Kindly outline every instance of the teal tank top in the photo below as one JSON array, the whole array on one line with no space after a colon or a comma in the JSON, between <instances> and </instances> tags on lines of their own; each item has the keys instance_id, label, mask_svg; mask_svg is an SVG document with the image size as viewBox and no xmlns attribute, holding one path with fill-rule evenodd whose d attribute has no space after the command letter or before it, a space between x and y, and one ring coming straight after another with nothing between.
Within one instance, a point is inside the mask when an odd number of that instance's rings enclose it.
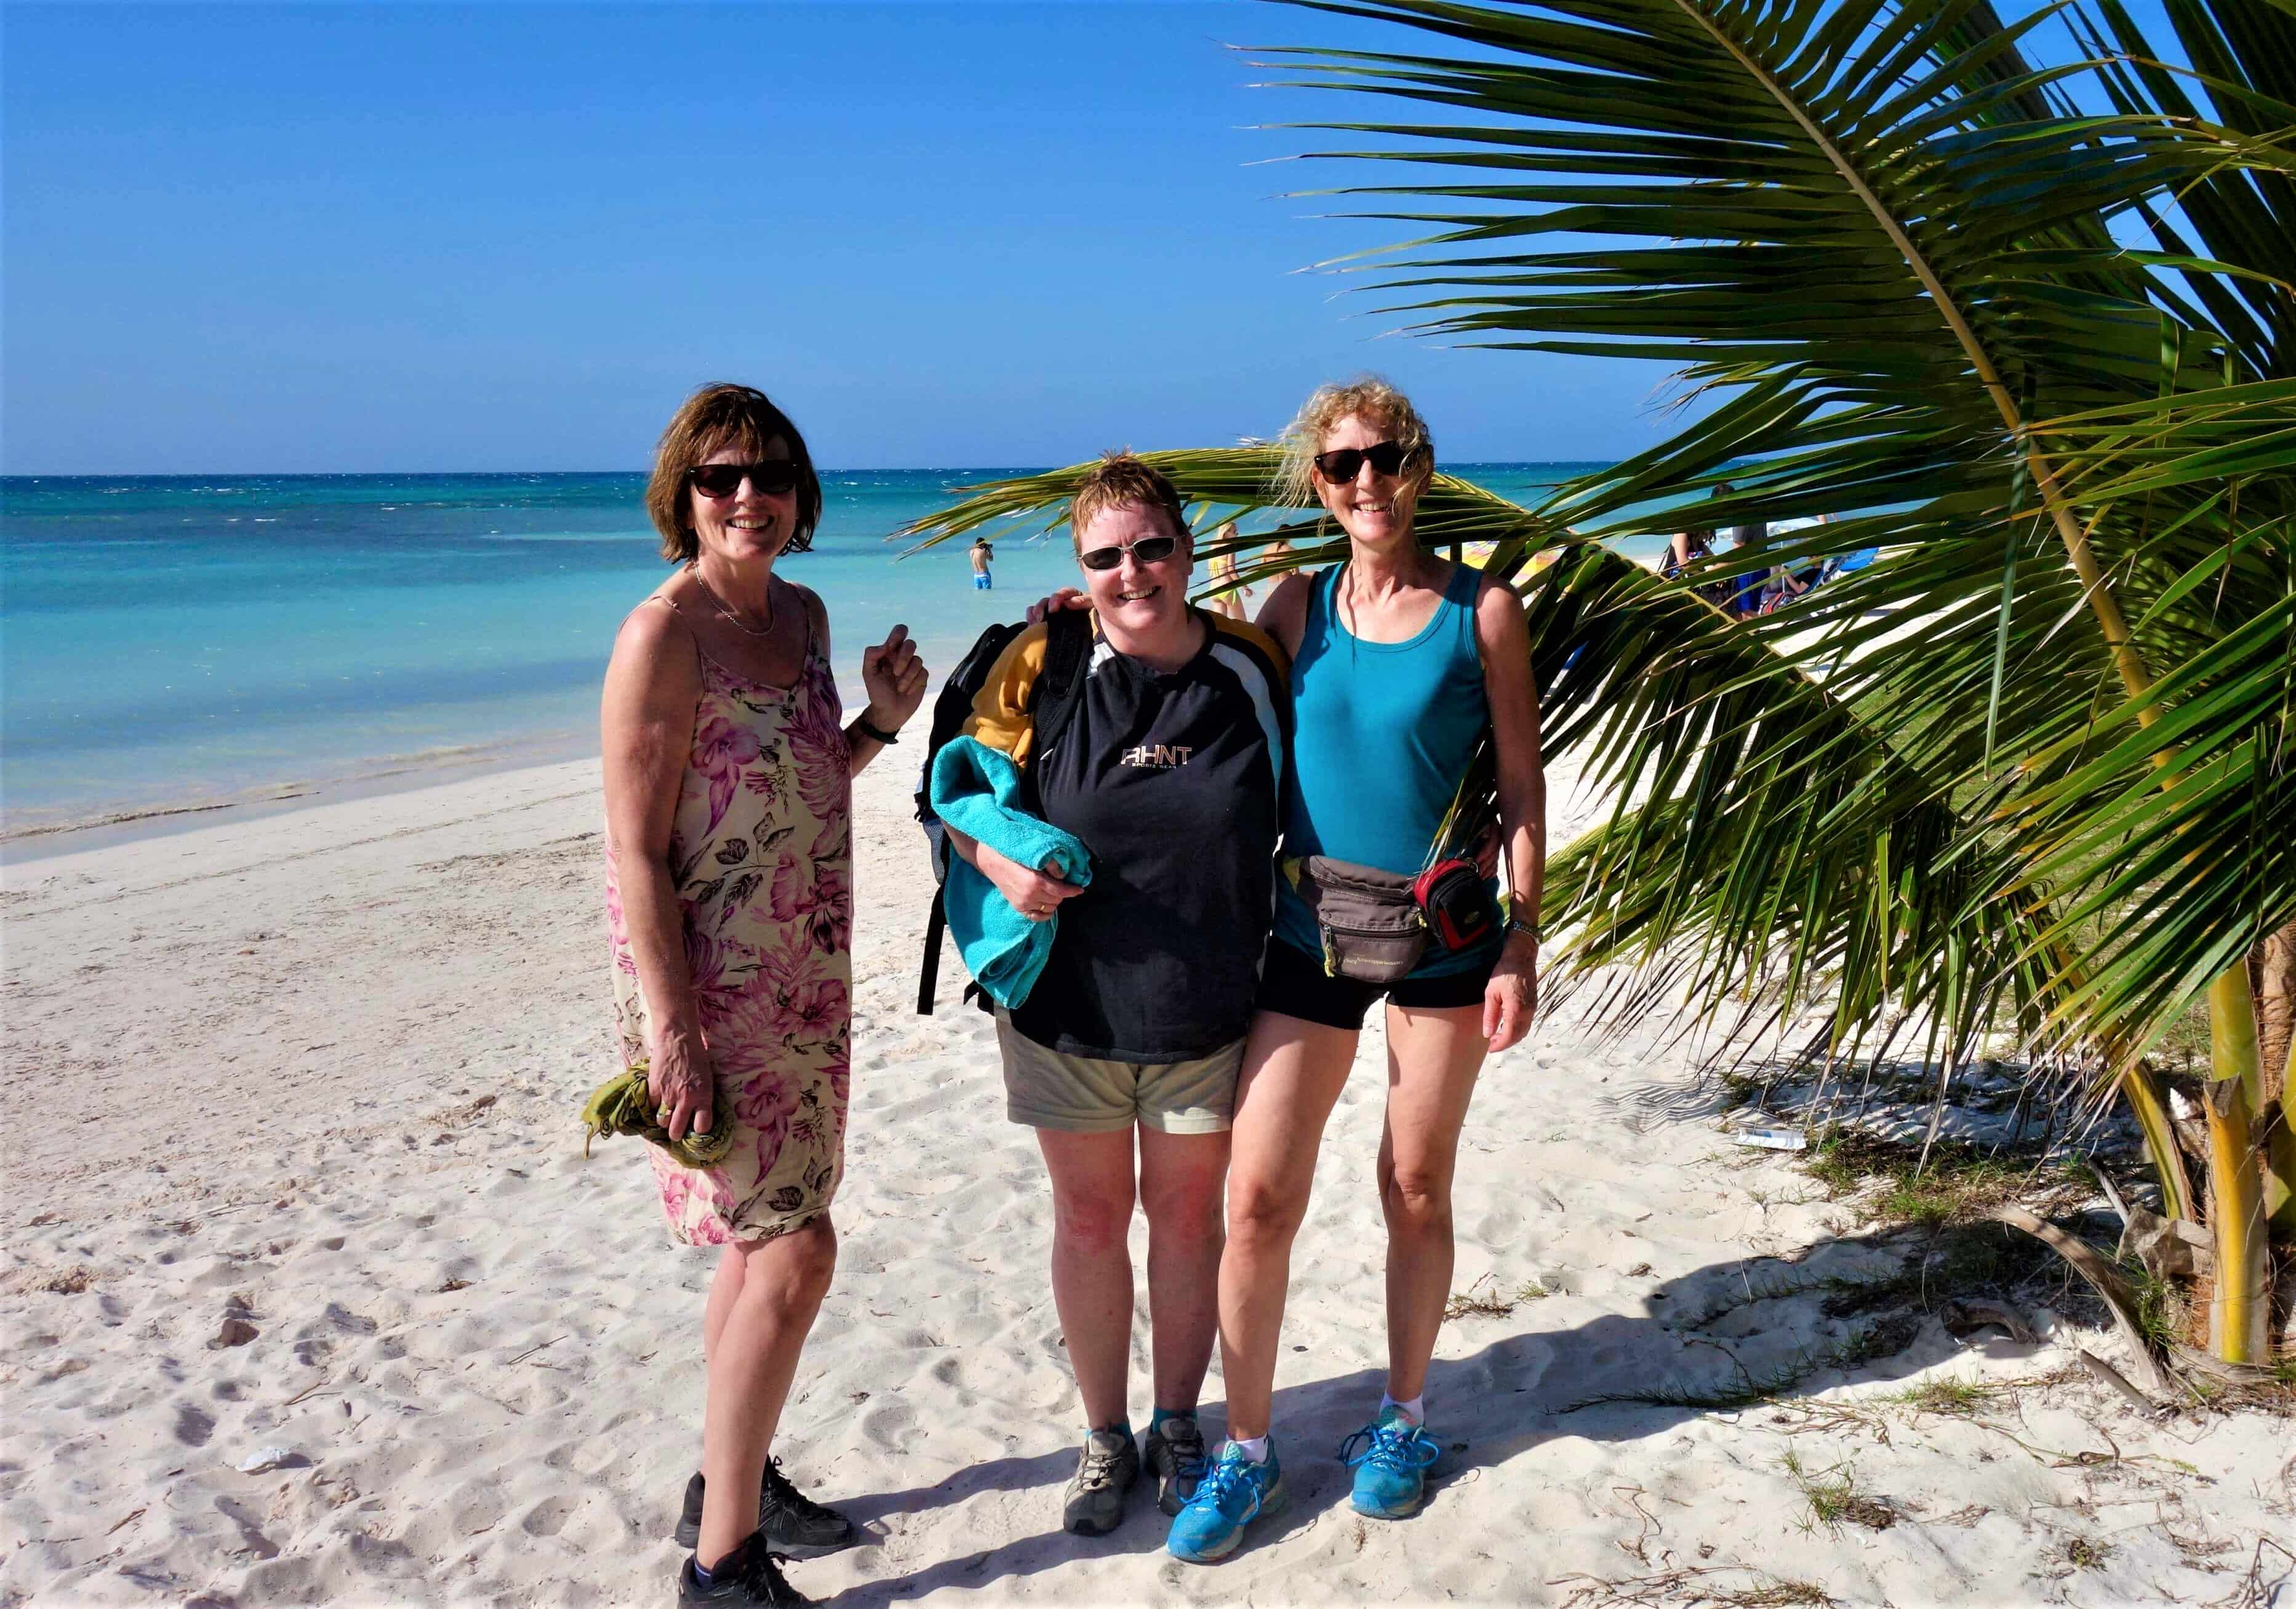
<instances>
[{"instance_id":1,"label":"teal tank top","mask_svg":"<svg viewBox=\"0 0 2296 1609\"><path fill-rule=\"evenodd\" d=\"M1478 569L1456 567L1431 620L1415 636L1392 644L1360 640L1341 623L1334 603L1344 564L1315 577L1302 640L1290 673L1296 726L1292 767L1285 781L1283 852L1287 858L1319 854L1395 873L1419 871L1490 715L1474 621L1474 602L1483 576ZM1314 956L1323 948L1313 916L1285 880L1279 879L1275 936ZM1431 949L1412 975L1436 976L1483 965L1488 950L1451 955Z\"/></svg>"}]
</instances>

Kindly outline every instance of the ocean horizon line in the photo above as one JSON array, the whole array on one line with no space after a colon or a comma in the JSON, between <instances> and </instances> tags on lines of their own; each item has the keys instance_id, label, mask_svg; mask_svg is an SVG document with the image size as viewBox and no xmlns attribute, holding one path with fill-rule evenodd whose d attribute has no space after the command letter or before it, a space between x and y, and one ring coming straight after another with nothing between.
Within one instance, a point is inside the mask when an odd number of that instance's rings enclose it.
<instances>
[{"instance_id":1,"label":"ocean horizon line","mask_svg":"<svg viewBox=\"0 0 2296 1609\"><path fill-rule=\"evenodd\" d=\"M0 472L0 484L51 480L98 481L210 481L218 480L282 480L535 479L551 477L582 479L642 478L651 473L649 466L641 468L295 471L266 470ZM857 474L980 474L1020 475L1042 473L1065 466L1058 464L941 464L815 465L816 473L823 476ZM1510 458L1446 461L1445 472L1487 469L1538 469L1599 467L1613 460Z\"/></svg>"}]
</instances>

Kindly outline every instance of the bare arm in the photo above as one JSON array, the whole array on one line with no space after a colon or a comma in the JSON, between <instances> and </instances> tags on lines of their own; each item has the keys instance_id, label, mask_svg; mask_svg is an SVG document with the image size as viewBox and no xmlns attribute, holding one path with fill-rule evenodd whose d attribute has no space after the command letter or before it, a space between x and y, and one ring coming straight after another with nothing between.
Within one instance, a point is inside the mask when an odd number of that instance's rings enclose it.
<instances>
[{"instance_id":1,"label":"bare arm","mask_svg":"<svg viewBox=\"0 0 2296 1609\"><path fill-rule=\"evenodd\" d=\"M896 736L921 702L929 673L907 637L906 627L897 625L882 645L864 651L861 673L868 702L862 713L844 727L850 754L849 777L857 777L886 745L859 729L864 723ZM824 603L812 590L791 584L808 612L815 638L824 659L831 654L830 628Z\"/></svg>"},{"instance_id":2,"label":"bare arm","mask_svg":"<svg viewBox=\"0 0 2296 1609\"><path fill-rule=\"evenodd\" d=\"M1294 571L1283 577L1274 587L1254 623L1276 640L1289 658L1297 659L1303 637L1315 579L1306 571Z\"/></svg>"},{"instance_id":3,"label":"bare arm","mask_svg":"<svg viewBox=\"0 0 2296 1609\"><path fill-rule=\"evenodd\" d=\"M1546 788L1540 751L1539 706L1532 673L1529 636L1520 599L1505 583L1487 583L1476 603L1476 628L1496 746L1497 805L1513 915L1535 924L1540 906L1546 853ZM1484 1030L1495 1053L1516 1044L1527 1032L1537 1009L1538 937L1510 929L1500 961L1486 993Z\"/></svg>"},{"instance_id":4,"label":"bare arm","mask_svg":"<svg viewBox=\"0 0 2296 1609\"><path fill-rule=\"evenodd\" d=\"M695 646L670 609L647 604L626 620L618 636L605 680L601 714L607 834L622 895L627 932L647 1009L649 1084L656 1106L670 1111L665 1125L673 1139L712 1128L714 1080L685 957L683 924L669 857L676 810L691 745L701 679Z\"/></svg>"}]
</instances>

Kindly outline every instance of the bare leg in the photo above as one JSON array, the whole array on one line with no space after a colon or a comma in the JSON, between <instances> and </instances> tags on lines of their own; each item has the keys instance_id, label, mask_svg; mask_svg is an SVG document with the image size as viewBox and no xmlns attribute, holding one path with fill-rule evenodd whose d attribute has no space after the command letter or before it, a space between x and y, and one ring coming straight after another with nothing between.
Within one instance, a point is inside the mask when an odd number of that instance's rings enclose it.
<instances>
[{"instance_id":1,"label":"bare leg","mask_svg":"<svg viewBox=\"0 0 2296 1609\"><path fill-rule=\"evenodd\" d=\"M706 1360L714 1355L718 1342L742 1289L746 1264L739 1244L725 1246L716 1270L705 1308L703 1343Z\"/></svg>"},{"instance_id":2,"label":"bare leg","mask_svg":"<svg viewBox=\"0 0 2296 1609\"><path fill-rule=\"evenodd\" d=\"M744 1268L709 1355L704 1436L705 1501L696 1557L712 1567L757 1528L763 1471L801 1350L833 1277L838 1239L825 1213L795 1231L768 1241L736 1243Z\"/></svg>"},{"instance_id":3,"label":"bare leg","mask_svg":"<svg viewBox=\"0 0 2296 1609\"><path fill-rule=\"evenodd\" d=\"M1389 1395L1399 1401L1421 1396L1449 1293L1455 1260L1451 1194L1459 1137L1488 1043L1481 1032L1482 1006L1479 1005L1429 1011L1389 1007L1389 1098L1377 1171L1389 1238L1386 1285L1390 1360Z\"/></svg>"},{"instance_id":4,"label":"bare leg","mask_svg":"<svg viewBox=\"0 0 2296 1609\"><path fill-rule=\"evenodd\" d=\"M1054 1214L1051 1283L1089 1429L1104 1428L1127 1419L1127 1383L1133 1309L1133 1273L1127 1238L1136 1198L1132 1130L1083 1134L1039 1128L1037 1132L1053 1183Z\"/></svg>"},{"instance_id":5,"label":"bare leg","mask_svg":"<svg viewBox=\"0 0 2296 1609\"><path fill-rule=\"evenodd\" d=\"M1197 1405L1217 1329L1218 1270L1222 1250L1221 1186L1229 1152L1229 1134L1169 1134L1144 1126L1139 1128L1140 1197L1150 1227L1147 1272L1154 1407L1171 1412L1192 1412Z\"/></svg>"},{"instance_id":6,"label":"bare leg","mask_svg":"<svg viewBox=\"0 0 2296 1609\"><path fill-rule=\"evenodd\" d=\"M1219 1268L1219 1326L1229 1436L1243 1440L1267 1433L1293 1241L1306 1214L1322 1134L1353 1060L1359 1034L1267 1012L1255 1014L1239 1082L1227 1203L1228 1239Z\"/></svg>"}]
</instances>

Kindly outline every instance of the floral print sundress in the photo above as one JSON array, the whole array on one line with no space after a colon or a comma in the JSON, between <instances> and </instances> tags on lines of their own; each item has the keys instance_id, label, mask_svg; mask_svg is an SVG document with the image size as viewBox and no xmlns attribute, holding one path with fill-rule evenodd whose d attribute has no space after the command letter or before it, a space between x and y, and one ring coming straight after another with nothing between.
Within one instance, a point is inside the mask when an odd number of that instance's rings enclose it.
<instances>
[{"instance_id":1,"label":"floral print sundress","mask_svg":"<svg viewBox=\"0 0 2296 1609\"><path fill-rule=\"evenodd\" d=\"M648 1145L673 1239L693 1246L773 1238L801 1227L827 1210L841 1177L849 1088L851 881L849 751L832 675L810 628L798 680L787 690L739 676L701 654L702 689L674 823L670 850L689 971L715 1075L716 1122L735 1124L734 1149L717 1166L692 1170ZM630 947L611 839L605 868L619 1055L625 1069L646 1061L648 1010Z\"/></svg>"}]
</instances>

